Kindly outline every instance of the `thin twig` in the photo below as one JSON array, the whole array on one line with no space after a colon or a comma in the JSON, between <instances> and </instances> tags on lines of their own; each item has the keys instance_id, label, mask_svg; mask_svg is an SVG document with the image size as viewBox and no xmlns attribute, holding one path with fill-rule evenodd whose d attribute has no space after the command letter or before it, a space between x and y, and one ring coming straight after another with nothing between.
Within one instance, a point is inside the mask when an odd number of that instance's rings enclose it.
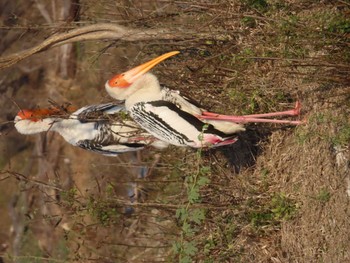
<instances>
[{"instance_id":1,"label":"thin twig","mask_svg":"<svg viewBox=\"0 0 350 263\"><path fill-rule=\"evenodd\" d=\"M167 248L171 247L170 243L169 245L160 245L156 246L146 245L138 245L132 244L120 243L116 243L100 242L106 245L115 246L124 246L131 247L148 248L157 248L155 249L163 248Z\"/></svg>"},{"instance_id":2,"label":"thin twig","mask_svg":"<svg viewBox=\"0 0 350 263\"><path fill-rule=\"evenodd\" d=\"M50 16L49 12L47 11L45 7L39 0L35 0L36 5L38 10L39 10L40 13L48 24L50 25L54 22L53 21Z\"/></svg>"},{"instance_id":3,"label":"thin twig","mask_svg":"<svg viewBox=\"0 0 350 263\"><path fill-rule=\"evenodd\" d=\"M43 182L38 180L32 179L27 178L26 176L20 173L14 172L15 171L4 170L6 171L1 171L0 174L8 174L13 175L16 179L20 180L24 180L26 182L32 183L37 185L52 189L58 190L59 191L63 191L63 189L59 187L49 184Z\"/></svg>"},{"instance_id":4,"label":"thin twig","mask_svg":"<svg viewBox=\"0 0 350 263\"><path fill-rule=\"evenodd\" d=\"M118 204L127 206L144 207L152 207L159 208L172 209L176 209L181 208L185 206L184 204L172 204L152 203L151 202L145 203L134 203L127 201L126 201L119 199L114 198L110 200L112 200L118 202ZM191 204L191 205L190 209L201 208L217 210L227 209L233 204L229 203L223 203L221 204L216 205L196 204Z\"/></svg>"}]
</instances>

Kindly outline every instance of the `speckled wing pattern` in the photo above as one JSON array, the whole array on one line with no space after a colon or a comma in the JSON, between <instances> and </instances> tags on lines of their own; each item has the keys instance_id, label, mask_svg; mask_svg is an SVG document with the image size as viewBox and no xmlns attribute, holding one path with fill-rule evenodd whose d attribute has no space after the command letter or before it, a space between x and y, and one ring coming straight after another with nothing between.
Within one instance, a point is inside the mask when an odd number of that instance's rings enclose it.
<instances>
[{"instance_id":1,"label":"speckled wing pattern","mask_svg":"<svg viewBox=\"0 0 350 263\"><path fill-rule=\"evenodd\" d=\"M83 140L78 142L76 146L80 147L80 148L104 155L113 157L125 152L135 151L143 149L144 145L144 144L133 143L115 144L108 144L104 145L99 142L95 140Z\"/></svg>"},{"instance_id":2,"label":"speckled wing pattern","mask_svg":"<svg viewBox=\"0 0 350 263\"><path fill-rule=\"evenodd\" d=\"M83 123L94 122L95 124L94 128L97 132L97 136L92 140L82 140L77 142L78 147L105 155L110 156L115 156L121 153L139 150L145 146L144 142L137 142L138 135L144 131L134 122L127 119L129 119L125 110L124 104L113 102L114 103L109 103L97 105L91 105L84 108L75 113L79 121Z\"/></svg>"},{"instance_id":3,"label":"speckled wing pattern","mask_svg":"<svg viewBox=\"0 0 350 263\"><path fill-rule=\"evenodd\" d=\"M81 121L82 123L87 122L103 121L104 120L108 121L110 120L110 116L108 115L113 115L117 116L120 115L121 117L126 116L126 110L124 104L117 102L112 102L114 103L110 103L94 105L86 106L74 113L77 117L77 119Z\"/></svg>"}]
</instances>

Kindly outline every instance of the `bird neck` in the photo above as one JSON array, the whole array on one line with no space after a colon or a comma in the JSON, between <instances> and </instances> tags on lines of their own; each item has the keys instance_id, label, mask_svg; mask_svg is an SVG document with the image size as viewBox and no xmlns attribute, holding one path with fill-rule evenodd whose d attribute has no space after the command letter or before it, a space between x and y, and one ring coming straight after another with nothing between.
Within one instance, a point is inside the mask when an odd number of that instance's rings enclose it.
<instances>
[{"instance_id":1,"label":"bird neck","mask_svg":"<svg viewBox=\"0 0 350 263\"><path fill-rule=\"evenodd\" d=\"M157 77L150 73L147 73L141 77L132 84L128 89L129 89L131 90L130 94L126 99L125 104L127 109L131 108L135 103L142 102L147 102L151 101L160 100L161 98L161 87L157 78Z\"/></svg>"}]
</instances>

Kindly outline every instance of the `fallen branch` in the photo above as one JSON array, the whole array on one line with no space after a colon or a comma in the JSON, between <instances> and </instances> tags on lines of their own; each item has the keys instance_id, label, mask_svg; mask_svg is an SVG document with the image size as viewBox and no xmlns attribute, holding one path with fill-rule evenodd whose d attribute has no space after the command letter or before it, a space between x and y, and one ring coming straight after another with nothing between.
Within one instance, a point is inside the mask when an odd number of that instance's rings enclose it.
<instances>
[{"instance_id":1,"label":"fallen branch","mask_svg":"<svg viewBox=\"0 0 350 263\"><path fill-rule=\"evenodd\" d=\"M183 40L187 38L193 39L193 35L197 37L208 37L213 34L186 32L186 34L170 33L163 29L141 29L143 30L127 28L119 25L101 23L103 24L97 24L80 27L63 33L57 33L49 37L39 44L31 48L0 58L0 69L9 67L30 56L53 47L61 46L61 45L80 41L99 40L121 40L130 42L151 40L155 39L170 40Z\"/></svg>"}]
</instances>

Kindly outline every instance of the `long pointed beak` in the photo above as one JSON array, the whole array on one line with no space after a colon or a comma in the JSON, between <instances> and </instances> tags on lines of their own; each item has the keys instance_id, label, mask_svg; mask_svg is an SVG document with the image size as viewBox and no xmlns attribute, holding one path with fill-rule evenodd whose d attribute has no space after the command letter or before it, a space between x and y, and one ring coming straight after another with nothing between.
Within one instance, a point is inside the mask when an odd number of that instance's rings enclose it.
<instances>
[{"instance_id":1,"label":"long pointed beak","mask_svg":"<svg viewBox=\"0 0 350 263\"><path fill-rule=\"evenodd\" d=\"M121 74L119 74L115 76L108 81L108 83L111 87L116 86L122 87L126 87L128 86L141 76L147 72L155 66L166 59L172 56L176 55L180 53L179 51L173 51L162 55L145 63L125 72Z\"/></svg>"},{"instance_id":2,"label":"long pointed beak","mask_svg":"<svg viewBox=\"0 0 350 263\"><path fill-rule=\"evenodd\" d=\"M124 73L124 79L130 83L134 82L136 79L147 72L155 66L166 59L170 57L180 53L179 51L171 51L173 52L169 52L149 61L130 70Z\"/></svg>"}]
</instances>

